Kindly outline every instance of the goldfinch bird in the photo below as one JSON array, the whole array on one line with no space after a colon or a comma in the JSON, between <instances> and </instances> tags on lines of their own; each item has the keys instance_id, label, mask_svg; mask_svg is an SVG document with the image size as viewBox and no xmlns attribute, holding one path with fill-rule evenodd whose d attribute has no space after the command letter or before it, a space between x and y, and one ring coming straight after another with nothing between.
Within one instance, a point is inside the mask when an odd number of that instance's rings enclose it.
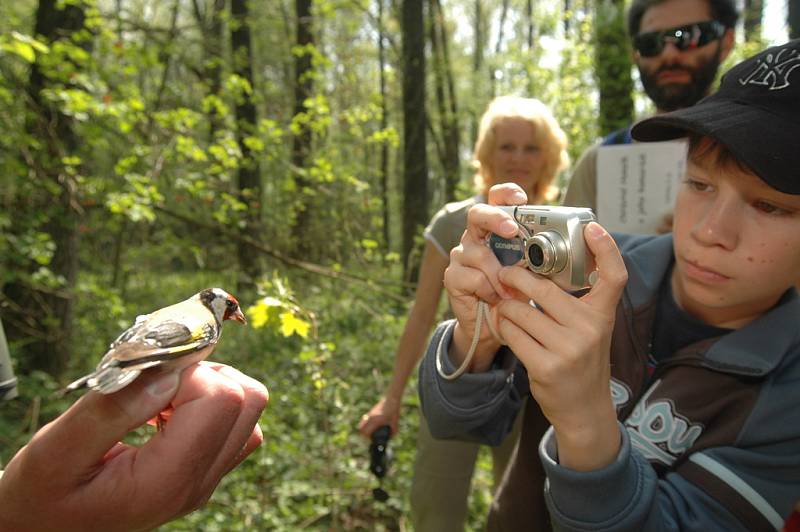
<instances>
[{"instance_id":1,"label":"goldfinch bird","mask_svg":"<svg viewBox=\"0 0 800 532\"><path fill-rule=\"evenodd\" d=\"M220 288L208 288L181 302L137 317L134 324L120 335L110 346L95 371L69 384L64 392L86 387L104 394L114 393L129 384L145 369L155 367L176 371L203 360L212 353L221 335L223 321L232 319L246 324L246 320L235 297Z\"/></svg>"}]
</instances>

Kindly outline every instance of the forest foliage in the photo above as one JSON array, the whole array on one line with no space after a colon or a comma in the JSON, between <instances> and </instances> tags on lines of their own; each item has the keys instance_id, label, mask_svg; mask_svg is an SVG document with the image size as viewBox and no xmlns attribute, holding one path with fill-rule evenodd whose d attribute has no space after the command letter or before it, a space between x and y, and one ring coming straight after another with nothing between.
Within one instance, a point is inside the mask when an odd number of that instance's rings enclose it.
<instances>
[{"instance_id":1,"label":"forest foliage","mask_svg":"<svg viewBox=\"0 0 800 532\"><path fill-rule=\"evenodd\" d=\"M54 391L95 365L108 343L138 315L185 298L206 286L221 286L236 294L251 322L247 329L228 325L214 359L231 364L267 384L272 401L261 419L266 443L225 480L205 508L167 526L164 530L406 529L418 402L413 381L406 395L400 434L391 441L394 457L384 488L392 495L387 503L374 502L370 491L378 484L368 471L367 444L355 431L359 416L381 395L390 373L394 349L408 308L422 224L445 201L472 195L470 155L478 118L491 97L502 94L533 95L549 105L569 137L571 160L610 129L648 111L647 102L637 95L621 18L622 1L459 0L420 2L422 27L402 28L404 3L384 0L323 0L260 2L213 0L22 0L0 4L0 260L0 310L20 381L21 398L3 405L0 416L0 463L4 463L42 425L63 411L74 398L55 398ZM406 80L423 88L425 195L405 186L403 79L403 31L419 31L423 46L424 79ZM489 501L489 473L482 455L469 523L479 529Z\"/></svg>"}]
</instances>

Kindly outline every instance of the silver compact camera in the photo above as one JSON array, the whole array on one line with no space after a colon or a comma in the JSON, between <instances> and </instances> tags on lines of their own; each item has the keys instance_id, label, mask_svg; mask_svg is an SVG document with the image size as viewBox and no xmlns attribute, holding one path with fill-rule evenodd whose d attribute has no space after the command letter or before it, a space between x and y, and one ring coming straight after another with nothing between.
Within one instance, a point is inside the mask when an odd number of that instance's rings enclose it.
<instances>
[{"instance_id":1,"label":"silver compact camera","mask_svg":"<svg viewBox=\"0 0 800 532\"><path fill-rule=\"evenodd\" d=\"M592 210L588 208L553 206L525 205L523 206L497 206L510 214L518 224L519 231L517 236L507 239L492 233L486 242L501 264L505 266L524 264L533 272L548 277L565 291L574 292L593 285L597 276L594 259L586 248L583 234L586 224L596 220Z\"/></svg>"}]
</instances>

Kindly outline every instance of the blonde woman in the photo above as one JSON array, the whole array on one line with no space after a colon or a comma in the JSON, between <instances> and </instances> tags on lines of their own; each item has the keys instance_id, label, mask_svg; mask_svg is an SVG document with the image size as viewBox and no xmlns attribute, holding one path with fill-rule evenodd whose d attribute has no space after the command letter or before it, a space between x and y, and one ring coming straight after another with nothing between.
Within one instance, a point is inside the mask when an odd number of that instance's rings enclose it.
<instances>
[{"instance_id":1,"label":"blonde woman","mask_svg":"<svg viewBox=\"0 0 800 532\"><path fill-rule=\"evenodd\" d=\"M566 136L547 107L540 100L504 95L493 100L482 117L474 151L475 181L476 196L466 200L447 204L437 212L423 233L426 240L415 298L396 352L392 379L383 397L361 419L359 430L367 438L380 426L389 425L393 435L398 429L402 398L407 383L423 352L434 322L442 290L442 279L449 262L450 249L458 245L466 224L466 215L471 206L484 201L489 188L497 183L515 182L527 192L530 204L555 202L558 190L554 185L555 177L569 164ZM411 498L412 518L417 532L463 531L472 475L479 445L455 441L433 440L423 418L419 430ZM495 487L499 484L519 434L518 425L502 445L492 449Z\"/></svg>"}]
</instances>

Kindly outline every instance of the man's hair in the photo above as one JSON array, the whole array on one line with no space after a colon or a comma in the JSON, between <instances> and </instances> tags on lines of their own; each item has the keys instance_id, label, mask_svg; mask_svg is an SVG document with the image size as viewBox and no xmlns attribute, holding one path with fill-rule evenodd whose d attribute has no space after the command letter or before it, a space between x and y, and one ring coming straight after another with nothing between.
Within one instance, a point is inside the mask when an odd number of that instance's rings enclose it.
<instances>
[{"instance_id":1,"label":"man's hair","mask_svg":"<svg viewBox=\"0 0 800 532\"><path fill-rule=\"evenodd\" d=\"M735 27L739 14L736 8L736 4L735 0L699 0L702 1L708 1L711 13L713 19L723 24L728 29ZM646 11L652 7L660 4L668 0L633 0L629 8L628 15L628 33L631 38L637 35L639 32L641 21Z\"/></svg>"},{"instance_id":2,"label":"man's hair","mask_svg":"<svg viewBox=\"0 0 800 532\"><path fill-rule=\"evenodd\" d=\"M496 146L495 125L506 119L522 119L534 128L534 140L541 151L544 160L533 191L525 191L534 196L528 198L530 202L539 203L555 200L558 190L552 185L559 171L566 169L569 164L566 135L547 106L537 99L514 96L500 96L491 101L481 119L473 157L473 165L476 169L474 181L477 192L486 195L491 186L497 184L495 170L491 164L491 158Z\"/></svg>"}]
</instances>

